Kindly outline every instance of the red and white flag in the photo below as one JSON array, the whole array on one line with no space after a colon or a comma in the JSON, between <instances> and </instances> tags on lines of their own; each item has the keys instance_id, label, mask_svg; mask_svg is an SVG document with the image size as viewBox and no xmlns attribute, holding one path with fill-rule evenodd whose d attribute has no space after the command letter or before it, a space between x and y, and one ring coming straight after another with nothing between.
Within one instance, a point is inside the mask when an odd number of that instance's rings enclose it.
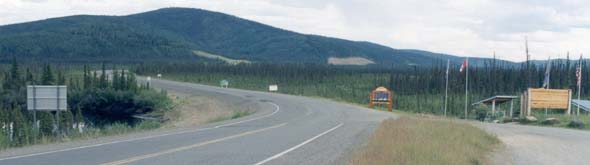
<instances>
[{"instance_id":1,"label":"red and white flag","mask_svg":"<svg viewBox=\"0 0 590 165\"><path fill-rule=\"evenodd\" d=\"M460 70L461 74L468 66L468 61L469 60L465 59L461 66Z\"/></svg>"}]
</instances>

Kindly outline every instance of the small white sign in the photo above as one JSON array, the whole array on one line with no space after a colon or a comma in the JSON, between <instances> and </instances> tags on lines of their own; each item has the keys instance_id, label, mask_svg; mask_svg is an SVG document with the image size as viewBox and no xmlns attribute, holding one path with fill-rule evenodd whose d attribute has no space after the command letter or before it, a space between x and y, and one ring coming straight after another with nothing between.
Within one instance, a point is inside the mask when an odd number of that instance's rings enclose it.
<instances>
[{"instance_id":1,"label":"small white sign","mask_svg":"<svg viewBox=\"0 0 590 165\"><path fill-rule=\"evenodd\" d=\"M159 78L159 80L162 76L162 74L157 74L157 78Z\"/></svg>"},{"instance_id":2,"label":"small white sign","mask_svg":"<svg viewBox=\"0 0 590 165\"><path fill-rule=\"evenodd\" d=\"M274 92L278 91L278 85L269 85L269 90L270 92Z\"/></svg>"},{"instance_id":3,"label":"small white sign","mask_svg":"<svg viewBox=\"0 0 590 165\"><path fill-rule=\"evenodd\" d=\"M147 81L151 81L151 77L148 76L147 79Z\"/></svg>"}]
</instances>

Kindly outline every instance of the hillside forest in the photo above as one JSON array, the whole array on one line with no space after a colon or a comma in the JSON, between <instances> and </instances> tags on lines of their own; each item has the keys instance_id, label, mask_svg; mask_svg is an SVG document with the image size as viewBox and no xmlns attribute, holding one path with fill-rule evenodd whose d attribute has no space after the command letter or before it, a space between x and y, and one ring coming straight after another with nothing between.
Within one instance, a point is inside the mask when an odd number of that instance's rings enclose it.
<instances>
[{"instance_id":1,"label":"hillside forest","mask_svg":"<svg viewBox=\"0 0 590 165\"><path fill-rule=\"evenodd\" d=\"M369 100L369 92L378 86L385 86L394 92L394 109L411 112L443 115L445 86L446 61L440 61L435 66L424 66L416 65L410 68L360 67L348 67L308 64L249 64L227 65L200 63L175 63L141 64L134 67L135 72L142 75L154 75L160 73L167 79L206 84L217 86L221 80L228 80L230 88L236 88L266 91L269 84L278 84L279 92L296 95L325 97L340 101L354 103L366 106ZM524 63L518 66L494 60L486 60L483 65L469 68L469 118L483 119L486 107L475 107L470 104L495 95L513 95L518 96L529 87L538 88L542 86L546 65L540 65L532 63ZM459 65L450 65L449 79L448 116L464 117L465 93L465 73L459 72ZM554 89L572 89L574 93L577 93L575 72L578 61L568 60L553 60L551 70L550 87ZM583 81L581 96L586 98L590 88L587 81ZM588 66L583 62L583 75L588 75ZM498 107L500 111L508 109L509 105L502 104ZM517 113L521 102L517 99L514 105ZM557 110L547 110L551 114L564 112Z\"/></svg>"}]
</instances>

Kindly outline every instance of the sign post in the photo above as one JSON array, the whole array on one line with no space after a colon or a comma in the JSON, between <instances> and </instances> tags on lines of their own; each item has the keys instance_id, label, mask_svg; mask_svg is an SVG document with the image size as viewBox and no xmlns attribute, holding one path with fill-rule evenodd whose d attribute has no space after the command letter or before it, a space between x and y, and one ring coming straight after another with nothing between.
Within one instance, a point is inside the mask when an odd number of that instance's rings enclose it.
<instances>
[{"instance_id":1,"label":"sign post","mask_svg":"<svg viewBox=\"0 0 590 165\"><path fill-rule=\"evenodd\" d=\"M67 86L39 86L31 85L27 87L27 110L33 111L33 116L34 142L35 144L38 132L38 125L36 117L36 111L56 111L56 121L57 127L56 131L59 137L60 136L59 119L60 111L64 111L67 110Z\"/></svg>"}]
</instances>

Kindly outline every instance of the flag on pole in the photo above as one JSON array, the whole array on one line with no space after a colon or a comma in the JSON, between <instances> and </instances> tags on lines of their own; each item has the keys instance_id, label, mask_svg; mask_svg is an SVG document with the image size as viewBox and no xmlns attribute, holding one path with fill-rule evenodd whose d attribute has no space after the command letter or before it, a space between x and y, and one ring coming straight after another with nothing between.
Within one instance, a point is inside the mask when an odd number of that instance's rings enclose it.
<instances>
[{"instance_id":1,"label":"flag on pole","mask_svg":"<svg viewBox=\"0 0 590 165\"><path fill-rule=\"evenodd\" d=\"M542 88L548 88L550 83L550 78L551 66L552 68L551 62L552 62L550 58L549 59L547 62L546 67L545 77L544 79Z\"/></svg>"},{"instance_id":2,"label":"flag on pole","mask_svg":"<svg viewBox=\"0 0 590 165\"><path fill-rule=\"evenodd\" d=\"M468 66L468 61L469 60L465 59L461 66L460 70L461 74Z\"/></svg>"},{"instance_id":3,"label":"flag on pole","mask_svg":"<svg viewBox=\"0 0 590 165\"><path fill-rule=\"evenodd\" d=\"M580 57L580 61L576 69L576 75L577 85L579 86L581 85L582 73L581 74L582 70L581 63L581 59Z\"/></svg>"}]
</instances>

